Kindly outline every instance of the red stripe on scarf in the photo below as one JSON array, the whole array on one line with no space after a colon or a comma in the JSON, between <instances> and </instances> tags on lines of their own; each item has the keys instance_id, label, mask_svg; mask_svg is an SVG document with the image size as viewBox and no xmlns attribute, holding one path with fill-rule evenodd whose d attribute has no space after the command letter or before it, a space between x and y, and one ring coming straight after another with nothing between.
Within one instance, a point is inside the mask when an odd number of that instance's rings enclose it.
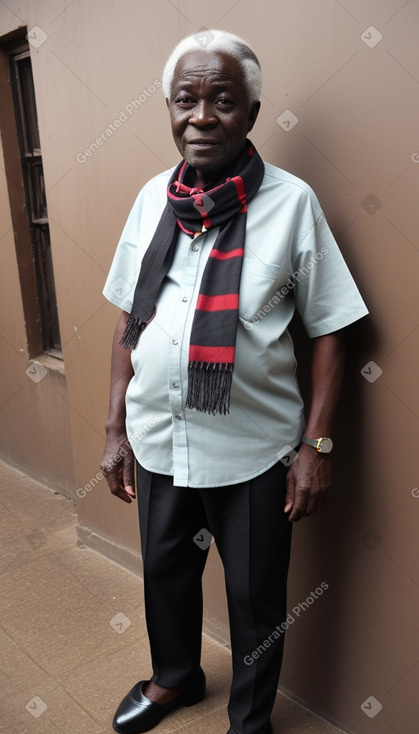
<instances>
[{"instance_id":1,"label":"red stripe on scarf","mask_svg":"<svg viewBox=\"0 0 419 734\"><path fill-rule=\"evenodd\" d=\"M203 294L199 294L196 308L199 310L208 311L218 311L232 309L238 309L239 298L238 294L229 294L214 296L208 296Z\"/></svg>"},{"instance_id":2,"label":"red stripe on scarf","mask_svg":"<svg viewBox=\"0 0 419 734\"><path fill-rule=\"evenodd\" d=\"M235 347L222 347L210 346L192 345L191 343L189 353L189 362L225 363L234 363L234 359Z\"/></svg>"},{"instance_id":3,"label":"red stripe on scarf","mask_svg":"<svg viewBox=\"0 0 419 734\"><path fill-rule=\"evenodd\" d=\"M212 249L209 256L210 257L220 260L226 260L235 257L244 257L244 248L237 248L228 252L223 252L219 250Z\"/></svg>"},{"instance_id":4,"label":"red stripe on scarf","mask_svg":"<svg viewBox=\"0 0 419 734\"><path fill-rule=\"evenodd\" d=\"M242 208L239 213L247 212L246 192L243 180L240 176L232 177L232 181L235 185L237 191L237 195L239 200L242 204Z\"/></svg>"}]
</instances>

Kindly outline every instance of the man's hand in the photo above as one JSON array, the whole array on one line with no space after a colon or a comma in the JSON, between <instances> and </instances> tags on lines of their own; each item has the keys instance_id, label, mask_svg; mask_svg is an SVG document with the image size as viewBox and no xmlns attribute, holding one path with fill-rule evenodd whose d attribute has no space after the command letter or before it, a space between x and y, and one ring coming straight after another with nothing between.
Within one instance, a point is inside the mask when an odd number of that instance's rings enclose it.
<instances>
[{"instance_id":1,"label":"man's hand","mask_svg":"<svg viewBox=\"0 0 419 734\"><path fill-rule=\"evenodd\" d=\"M128 441L125 428L126 416L125 398L128 385L133 375L130 350L124 349L120 342L129 318L129 313L123 311L119 319L115 329L112 346L110 398L108 417L105 426L107 435L104 451L100 465L112 493L126 502L131 503L135 497L134 470L134 455Z\"/></svg>"},{"instance_id":2,"label":"man's hand","mask_svg":"<svg viewBox=\"0 0 419 734\"><path fill-rule=\"evenodd\" d=\"M328 492L331 487L331 465L329 455L318 453L314 447L303 444L298 453L297 457L291 465L287 475L287 486L284 513L292 510L288 521L298 521L302 517L310 515L326 502Z\"/></svg>"},{"instance_id":3,"label":"man's hand","mask_svg":"<svg viewBox=\"0 0 419 734\"><path fill-rule=\"evenodd\" d=\"M341 331L336 331L313 339L312 382L312 396L305 434L310 437L331 435L334 414L342 381L344 362L344 343ZM320 453L314 448L304 443L299 450L297 457L291 465L287 475L287 488L284 512L290 512L289 521L296 521L315 512L326 500L331 484L331 464L330 455Z\"/></svg>"},{"instance_id":4,"label":"man's hand","mask_svg":"<svg viewBox=\"0 0 419 734\"><path fill-rule=\"evenodd\" d=\"M132 449L128 441L126 434L112 431L108 431L105 447L100 466L112 493L126 502L131 503L135 496L134 471L134 457Z\"/></svg>"}]
</instances>

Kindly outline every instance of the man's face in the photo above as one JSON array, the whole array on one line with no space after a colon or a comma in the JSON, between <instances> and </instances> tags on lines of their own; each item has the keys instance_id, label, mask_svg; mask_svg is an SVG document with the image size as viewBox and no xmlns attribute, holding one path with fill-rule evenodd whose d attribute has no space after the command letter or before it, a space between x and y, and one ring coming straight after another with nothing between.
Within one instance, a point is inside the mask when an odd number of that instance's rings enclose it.
<instances>
[{"instance_id":1,"label":"man's face","mask_svg":"<svg viewBox=\"0 0 419 734\"><path fill-rule=\"evenodd\" d=\"M197 185L209 183L241 153L248 133L252 128L258 114L260 103L249 104L242 71L238 59L223 53L198 50L186 54L178 61L174 73L170 99L167 103L170 115L173 136L177 147L182 156L198 172Z\"/></svg>"}]
</instances>

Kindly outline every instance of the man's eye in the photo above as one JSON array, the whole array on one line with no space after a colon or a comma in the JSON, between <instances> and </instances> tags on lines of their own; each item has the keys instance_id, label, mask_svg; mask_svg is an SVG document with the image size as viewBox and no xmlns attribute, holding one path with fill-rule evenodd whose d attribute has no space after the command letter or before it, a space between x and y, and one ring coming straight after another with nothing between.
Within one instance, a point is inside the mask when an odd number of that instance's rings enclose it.
<instances>
[{"instance_id":1,"label":"man's eye","mask_svg":"<svg viewBox=\"0 0 419 734\"><path fill-rule=\"evenodd\" d=\"M228 98L221 98L216 101L216 105L221 106L233 106L234 104L233 100L232 100Z\"/></svg>"},{"instance_id":2,"label":"man's eye","mask_svg":"<svg viewBox=\"0 0 419 734\"><path fill-rule=\"evenodd\" d=\"M191 104L195 101L194 100L188 97L180 97L176 99L176 103L179 104Z\"/></svg>"}]
</instances>

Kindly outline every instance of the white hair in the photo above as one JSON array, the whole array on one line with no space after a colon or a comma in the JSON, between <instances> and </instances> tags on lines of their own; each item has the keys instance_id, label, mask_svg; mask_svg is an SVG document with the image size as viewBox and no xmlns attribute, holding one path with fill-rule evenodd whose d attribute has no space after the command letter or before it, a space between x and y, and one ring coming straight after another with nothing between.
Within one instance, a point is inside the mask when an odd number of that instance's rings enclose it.
<instances>
[{"instance_id":1,"label":"white hair","mask_svg":"<svg viewBox=\"0 0 419 734\"><path fill-rule=\"evenodd\" d=\"M162 78L162 90L166 99L170 99L171 89L175 67L180 58L190 52L199 50L224 53L234 57L239 61L243 72L245 84L250 104L260 100L262 78L260 64L252 48L240 37L228 32L217 30L204 29L185 38L178 43L169 57L164 68Z\"/></svg>"}]
</instances>

